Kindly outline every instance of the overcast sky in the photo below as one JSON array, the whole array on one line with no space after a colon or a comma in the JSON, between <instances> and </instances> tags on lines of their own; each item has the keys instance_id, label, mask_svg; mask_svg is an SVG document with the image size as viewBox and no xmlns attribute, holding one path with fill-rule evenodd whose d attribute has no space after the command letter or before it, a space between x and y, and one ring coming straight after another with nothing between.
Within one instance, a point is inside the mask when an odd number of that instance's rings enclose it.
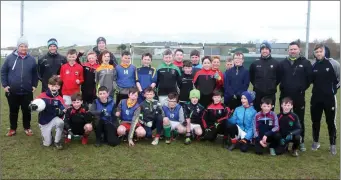
<instances>
[{"instance_id":1,"label":"overcast sky","mask_svg":"<svg viewBox=\"0 0 341 180\"><path fill-rule=\"evenodd\" d=\"M118 43L164 41L193 42L236 42L259 41L275 39L279 42L289 42L298 38L305 40L307 7L307 1L284 1L262 2L258 1L250 2L243 1L239 2L235 1L202 2L198 1L183 2L177 1L124 2L110 1L97 2L77 1L43 1L39 2L25 1L24 33L28 40L30 47L44 46L49 38L55 37L61 46L69 46L74 44L83 45L95 44L98 37L103 36L107 39L107 43ZM311 1L310 41L331 37L340 43L340 1L335 1ZM20 34L20 1L1 1L1 47L15 46Z\"/></svg>"}]
</instances>

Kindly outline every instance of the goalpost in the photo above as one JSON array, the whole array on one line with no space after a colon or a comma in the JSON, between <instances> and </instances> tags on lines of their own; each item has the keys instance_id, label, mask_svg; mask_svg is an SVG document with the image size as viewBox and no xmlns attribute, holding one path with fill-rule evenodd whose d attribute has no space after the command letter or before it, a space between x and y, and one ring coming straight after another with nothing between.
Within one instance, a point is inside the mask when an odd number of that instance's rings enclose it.
<instances>
[{"instance_id":1,"label":"goalpost","mask_svg":"<svg viewBox=\"0 0 341 180\"><path fill-rule=\"evenodd\" d=\"M141 60L141 55L143 54L136 54L135 52L137 47L138 48L149 49L144 51L148 52L152 51L151 54L153 55L153 59L162 59L162 53L156 55L154 54L156 49L158 49L163 52L164 50L169 49L173 52L177 49L182 49L185 51L184 54L184 59L189 60L190 60L189 54L191 50L190 49L195 50L193 49L197 49L200 53L200 59L204 56L205 50L205 43L202 43L202 46L184 46L180 45L176 46L165 46L167 45L161 46L150 46L136 45L132 45L132 43L130 43L129 46L129 51L132 55L132 60L131 58L132 64L136 64L136 62L134 62L134 59L138 58L138 62L142 61ZM134 57L138 55L140 56L138 57ZM142 49L143 53L146 53L143 51ZM185 57L189 56L188 57L188 58ZM200 60L199 63L201 63Z\"/></svg>"}]
</instances>

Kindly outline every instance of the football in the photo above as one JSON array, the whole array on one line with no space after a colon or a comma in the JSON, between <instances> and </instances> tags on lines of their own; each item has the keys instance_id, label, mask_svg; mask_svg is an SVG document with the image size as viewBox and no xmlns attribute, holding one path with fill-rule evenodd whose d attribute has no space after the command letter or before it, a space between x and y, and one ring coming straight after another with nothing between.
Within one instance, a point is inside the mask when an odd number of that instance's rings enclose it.
<instances>
[{"instance_id":1,"label":"football","mask_svg":"<svg viewBox=\"0 0 341 180\"><path fill-rule=\"evenodd\" d=\"M45 101L42 99L37 99L33 100L31 104L34 105L36 105L38 108L34 111L40 112L44 110L46 106Z\"/></svg>"}]
</instances>

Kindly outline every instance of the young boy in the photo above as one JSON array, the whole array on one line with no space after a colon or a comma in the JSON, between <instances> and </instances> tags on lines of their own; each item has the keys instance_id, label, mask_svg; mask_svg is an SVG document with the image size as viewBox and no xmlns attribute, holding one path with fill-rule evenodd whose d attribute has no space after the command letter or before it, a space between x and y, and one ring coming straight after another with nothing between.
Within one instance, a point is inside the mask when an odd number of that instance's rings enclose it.
<instances>
[{"instance_id":1,"label":"young boy","mask_svg":"<svg viewBox=\"0 0 341 180\"><path fill-rule=\"evenodd\" d=\"M173 64L179 68L182 73L183 68L182 70L183 66L183 55L184 51L181 49L176 49L174 53L174 59Z\"/></svg>"},{"instance_id":2,"label":"young boy","mask_svg":"<svg viewBox=\"0 0 341 180\"><path fill-rule=\"evenodd\" d=\"M144 91L145 100L141 103L140 104L140 114L138 119L132 119L135 120L131 123L134 124L140 123L144 129L146 133L146 137L148 138L152 138L152 131L156 128L157 133L156 134L154 140L152 141L152 145L156 145L158 144L162 129L162 123L164 115L161 105L158 101L154 99L155 94L153 88L151 87L147 87ZM135 132L131 130L128 135L129 137L133 137L134 133Z\"/></svg>"},{"instance_id":3,"label":"young boy","mask_svg":"<svg viewBox=\"0 0 341 180\"><path fill-rule=\"evenodd\" d=\"M202 125L202 121L201 121L203 113L205 109L203 106L198 103L200 98L200 91L196 89L194 89L190 91L189 96L190 101L183 105L185 119L187 123L186 130L186 136L185 143L186 145L191 143L191 138L190 140L191 133L196 135L196 139L199 139L202 134L202 130L201 125Z\"/></svg>"},{"instance_id":4,"label":"young boy","mask_svg":"<svg viewBox=\"0 0 341 180\"><path fill-rule=\"evenodd\" d=\"M140 103L145 99L143 95L144 90L149 87L150 87L153 89L154 89L156 85L157 75L156 70L155 68L151 66L152 59L152 55L149 53L144 53L142 56L142 66L136 69L136 86L138 89L140 93L139 95L138 102Z\"/></svg>"},{"instance_id":5,"label":"young boy","mask_svg":"<svg viewBox=\"0 0 341 180\"><path fill-rule=\"evenodd\" d=\"M67 59L68 63L61 66L60 74L60 78L63 83L62 90L63 98L65 102L66 105L69 106L71 105L71 95L75 94L80 92L80 86L83 82L84 81L83 76L83 68L80 64L76 63L77 53L78 52L74 49L70 49L67 53Z\"/></svg>"},{"instance_id":6,"label":"young boy","mask_svg":"<svg viewBox=\"0 0 341 180\"><path fill-rule=\"evenodd\" d=\"M185 60L184 62L183 60L183 73L181 77L181 82L179 86L180 91L179 100L179 104L183 106L186 102L190 100L189 98L190 92L194 87L193 82L192 65L192 64L189 60Z\"/></svg>"},{"instance_id":7,"label":"young boy","mask_svg":"<svg viewBox=\"0 0 341 180\"><path fill-rule=\"evenodd\" d=\"M159 102L163 105L166 103L167 99L167 95L172 92L178 92L178 87L181 83L181 73L179 68L172 63L172 51L168 49L163 53L163 61L159 66L157 69L157 83Z\"/></svg>"},{"instance_id":8,"label":"young boy","mask_svg":"<svg viewBox=\"0 0 341 180\"><path fill-rule=\"evenodd\" d=\"M107 142L109 146L117 146L120 142L119 138L117 136L116 131L118 123L117 119L114 115L115 103L113 99L109 95L108 88L104 87L106 86L101 86L98 90L98 97L93 103L91 106L90 113L91 113L96 116L96 121L94 124L96 136L96 142L95 146L97 147L101 146L102 136L103 134L104 138L104 142L105 140Z\"/></svg>"},{"instance_id":9,"label":"young boy","mask_svg":"<svg viewBox=\"0 0 341 180\"><path fill-rule=\"evenodd\" d=\"M277 146L279 142L280 138L279 129L279 125L277 116L272 110L271 112L272 104L272 100L269 98L264 97L266 98L262 98L261 104L261 108L262 110L255 115L254 120L254 124L253 129L254 127L255 148L255 152L260 155L263 154L263 149L268 146L267 143L270 143L269 147L270 149L270 154L274 156L275 155L276 155L275 149Z\"/></svg>"},{"instance_id":10,"label":"young boy","mask_svg":"<svg viewBox=\"0 0 341 180\"><path fill-rule=\"evenodd\" d=\"M234 61L234 66L230 70L226 70L225 74L224 75L224 104L229 107L233 110L237 107L241 105L241 93L247 91L250 81L249 76L249 72L243 65L244 59L244 54L239 52L237 52L233 55Z\"/></svg>"},{"instance_id":11,"label":"young boy","mask_svg":"<svg viewBox=\"0 0 341 180\"><path fill-rule=\"evenodd\" d=\"M247 152L250 143L253 137L253 121L256 114L257 113L252 104L254 99L255 99L255 93L252 91L244 91L241 95L241 106L237 107L233 113L232 117L226 122L227 124L227 128L226 130L231 140L231 145L232 146L228 147L227 142L225 148L231 151L236 147L237 142L239 142L241 152Z\"/></svg>"},{"instance_id":12,"label":"young boy","mask_svg":"<svg viewBox=\"0 0 341 180\"><path fill-rule=\"evenodd\" d=\"M82 95L78 93L71 96L72 103L72 107L68 108L65 114L64 123L64 128L67 133L66 134L65 143L70 143L72 138L73 137L82 136L81 140L83 145L87 144L88 142L88 137L89 135L92 131L92 119L93 117L91 113L86 111L89 110L85 107L83 105Z\"/></svg>"},{"instance_id":13,"label":"young boy","mask_svg":"<svg viewBox=\"0 0 341 180\"><path fill-rule=\"evenodd\" d=\"M200 52L197 50L195 49L190 52L190 57L193 67L193 69L192 74L195 75L197 71L201 70L202 68L202 64L200 64Z\"/></svg>"},{"instance_id":14,"label":"young boy","mask_svg":"<svg viewBox=\"0 0 341 180\"><path fill-rule=\"evenodd\" d=\"M204 140L208 140L213 142L216 138L218 134L224 134L224 139L227 139L227 135L225 122L230 116L231 110L227 107L221 102L222 98L222 93L219 91L215 90L213 93L213 98L212 96L213 103L208 106L205 110L203 115L202 118L203 129L205 130L204 136Z\"/></svg>"},{"instance_id":15,"label":"young boy","mask_svg":"<svg viewBox=\"0 0 341 180\"><path fill-rule=\"evenodd\" d=\"M128 137L129 146L134 146L133 137L133 131L135 131L137 138L141 138L145 137L146 133L146 132L139 122L138 122L140 114L140 109L139 105L137 101L138 96L138 92L137 88L130 88L128 91L128 99L124 99L120 101L117 107L116 113L116 117L118 117L122 120L117 130L117 133L119 137L123 137L125 141L125 137L122 136L130 135Z\"/></svg>"},{"instance_id":16,"label":"young boy","mask_svg":"<svg viewBox=\"0 0 341 180\"><path fill-rule=\"evenodd\" d=\"M226 71L227 71L233 67L234 67L234 63L232 58L228 58L226 61L225 68L226 66Z\"/></svg>"},{"instance_id":17,"label":"young boy","mask_svg":"<svg viewBox=\"0 0 341 180\"><path fill-rule=\"evenodd\" d=\"M184 126L189 125L185 122L184 117L184 112L182 106L177 103L178 101L178 97L177 93L169 93L168 96L168 102L162 106L165 116L163 120L163 124L165 140L166 144L170 144L171 142L171 132L172 130L174 134L184 134L186 133L186 127ZM174 139L176 135L173 136Z\"/></svg>"},{"instance_id":18,"label":"young boy","mask_svg":"<svg viewBox=\"0 0 341 180\"><path fill-rule=\"evenodd\" d=\"M41 131L41 134L44 146L50 146L53 140L52 135L52 129L56 129L55 130L54 144L58 150L63 148L61 140L64 126L64 122L61 118L64 116L64 112L65 106L63 98L59 94L59 90L62 82L58 76L54 74L48 81L48 90L40 94L36 99L43 99L46 105L45 109L39 113L39 127ZM38 106L34 104L30 104L29 108L33 111L37 110Z\"/></svg>"},{"instance_id":19,"label":"young boy","mask_svg":"<svg viewBox=\"0 0 341 180\"><path fill-rule=\"evenodd\" d=\"M116 79L114 79L114 88L117 92L116 103L117 104L123 99L127 99L128 97L128 92L130 88L132 88L136 87L136 78L135 74L136 68L135 66L131 64L131 55L129 51L126 51L122 52L121 60L121 64L116 66L116 75Z\"/></svg>"},{"instance_id":20,"label":"young boy","mask_svg":"<svg viewBox=\"0 0 341 180\"><path fill-rule=\"evenodd\" d=\"M95 52L92 51L87 54L87 63L86 61L83 65L84 81L81 87L82 95L82 99L84 104L87 105L91 104L97 97L96 94L96 84L95 80L96 70L99 66L97 63L97 56Z\"/></svg>"},{"instance_id":21,"label":"young boy","mask_svg":"<svg viewBox=\"0 0 341 180\"><path fill-rule=\"evenodd\" d=\"M278 114L278 118L281 136L280 145L278 149L277 154L282 154L286 150L289 143L289 142L293 142L292 150L292 154L295 158L296 157L300 154L298 154L298 150L301 140L301 135L300 137L301 129L301 125L298 116L294 113L292 112L293 106L293 101L290 97L286 97L282 99L281 108L282 106L282 113Z\"/></svg>"},{"instance_id":22,"label":"young boy","mask_svg":"<svg viewBox=\"0 0 341 180\"><path fill-rule=\"evenodd\" d=\"M110 52L106 50L103 50L99 56L98 60L100 64L100 65L96 70L95 75L95 79L97 92L98 94L98 88L102 86L104 86L108 89L109 95L109 97L110 95L113 99L114 95L113 91L114 93L113 84L115 78L116 80L116 71L114 68L114 66L109 64L110 58Z\"/></svg>"}]
</instances>

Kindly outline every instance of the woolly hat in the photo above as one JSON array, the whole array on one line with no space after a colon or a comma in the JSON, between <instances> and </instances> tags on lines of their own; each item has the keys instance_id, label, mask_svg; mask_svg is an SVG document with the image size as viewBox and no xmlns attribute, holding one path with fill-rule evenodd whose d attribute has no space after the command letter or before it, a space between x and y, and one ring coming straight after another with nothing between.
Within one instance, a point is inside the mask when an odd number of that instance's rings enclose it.
<instances>
[{"instance_id":1,"label":"woolly hat","mask_svg":"<svg viewBox=\"0 0 341 180\"><path fill-rule=\"evenodd\" d=\"M102 41L106 44L106 39L103 37L99 37L96 41L97 46L99 42Z\"/></svg>"},{"instance_id":2,"label":"woolly hat","mask_svg":"<svg viewBox=\"0 0 341 180\"><path fill-rule=\"evenodd\" d=\"M255 94L256 95L254 91L244 91L241 95L243 96L244 95L248 101L249 104L251 105L253 102L255 98Z\"/></svg>"},{"instance_id":3,"label":"woolly hat","mask_svg":"<svg viewBox=\"0 0 341 180\"><path fill-rule=\"evenodd\" d=\"M191 98L195 98L195 97L199 99L200 99L200 91L196 89L194 89L190 91L190 97L189 95L190 100Z\"/></svg>"},{"instance_id":4,"label":"woolly hat","mask_svg":"<svg viewBox=\"0 0 341 180\"><path fill-rule=\"evenodd\" d=\"M56 39L54 38L52 38L48 40L47 43L47 47L51 46L49 45L55 45L58 49L58 43Z\"/></svg>"},{"instance_id":5,"label":"woolly hat","mask_svg":"<svg viewBox=\"0 0 341 180\"><path fill-rule=\"evenodd\" d=\"M27 46L28 46L28 42L26 38L23 36L19 38L17 42L17 48L21 45L23 44Z\"/></svg>"},{"instance_id":6,"label":"woolly hat","mask_svg":"<svg viewBox=\"0 0 341 180\"><path fill-rule=\"evenodd\" d=\"M261 45L260 46L260 51L264 48L268 48L271 53L271 46L267 41L263 41Z\"/></svg>"}]
</instances>

